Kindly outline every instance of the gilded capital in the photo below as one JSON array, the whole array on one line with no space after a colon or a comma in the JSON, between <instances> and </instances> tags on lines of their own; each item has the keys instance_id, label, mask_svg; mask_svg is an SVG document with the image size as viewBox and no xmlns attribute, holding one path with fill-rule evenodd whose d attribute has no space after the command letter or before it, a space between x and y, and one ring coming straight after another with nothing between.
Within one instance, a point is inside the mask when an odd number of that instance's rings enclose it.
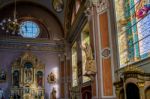
<instances>
[{"instance_id":1,"label":"gilded capital","mask_svg":"<svg viewBox=\"0 0 150 99\"><path fill-rule=\"evenodd\" d=\"M139 87L144 87L145 83L143 82L139 82L137 83Z\"/></svg>"}]
</instances>

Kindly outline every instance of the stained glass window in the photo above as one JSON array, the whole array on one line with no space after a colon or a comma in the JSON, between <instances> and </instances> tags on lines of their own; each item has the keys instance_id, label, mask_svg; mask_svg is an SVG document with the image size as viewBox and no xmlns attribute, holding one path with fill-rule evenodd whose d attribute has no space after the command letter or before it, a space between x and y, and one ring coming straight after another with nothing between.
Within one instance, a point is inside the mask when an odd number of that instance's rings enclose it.
<instances>
[{"instance_id":1,"label":"stained glass window","mask_svg":"<svg viewBox=\"0 0 150 99\"><path fill-rule=\"evenodd\" d=\"M142 59L149 57L150 49L150 5L148 2L148 0L115 0L115 7L116 15L117 27L118 41L119 47L120 65L122 67L126 65L127 60L130 60L130 62L134 62L139 61Z\"/></svg>"},{"instance_id":2,"label":"stained glass window","mask_svg":"<svg viewBox=\"0 0 150 99\"><path fill-rule=\"evenodd\" d=\"M72 83L73 81L72 85L75 86L79 85L78 84L78 75L77 77L78 72L77 69L78 71L77 66L77 43L75 42L72 48Z\"/></svg>"},{"instance_id":3,"label":"stained glass window","mask_svg":"<svg viewBox=\"0 0 150 99\"><path fill-rule=\"evenodd\" d=\"M20 26L20 30L19 31L22 37L27 38L34 38L38 37L40 32L40 28L39 28L38 24L32 21L25 21L21 22Z\"/></svg>"}]
</instances>

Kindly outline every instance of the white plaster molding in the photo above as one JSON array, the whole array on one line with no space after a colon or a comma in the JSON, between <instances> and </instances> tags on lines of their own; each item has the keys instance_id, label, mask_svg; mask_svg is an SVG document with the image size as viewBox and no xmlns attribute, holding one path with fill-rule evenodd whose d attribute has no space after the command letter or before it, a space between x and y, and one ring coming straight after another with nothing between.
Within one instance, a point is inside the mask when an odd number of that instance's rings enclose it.
<instances>
[{"instance_id":1,"label":"white plaster molding","mask_svg":"<svg viewBox=\"0 0 150 99\"><path fill-rule=\"evenodd\" d=\"M94 6L98 4L101 0L88 0L89 2L89 4Z\"/></svg>"},{"instance_id":2,"label":"white plaster molding","mask_svg":"<svg viewBox=\"0 0 150 99\"><path fill-rule=\"evenodd\" d=\"M97 6L97 14L107 11L107 10L109 7L109 1L107 0L101 0L98 4L97 2L96 8Z\"/></svg>"},{"instance_id":3,"label":"white plaster molding","mask_svg":"<svg viewBox=\"0 0 150 99\"><path fill-rule=\"evenodd\" d=\"M98 16L94 15L94 8L92 8L93 15L91 16L92 18L91 17L92 24L92 28L93 32L92 30L93 34L93 38L94 46L95 51L94 52L95 60L97 60L96 53L97 55L96 46L97 48L96 43L96 34L95 34L97 30L98 32L97 26L95 22L96 19L97 21L97 17ZM98 86L98 79L99 81L98 76L97 74L95 78L96 82L96 96L93 97L98 97L98 90L99 86L98 88L99 84ZM97 62L95 62L96 66L96 70L98 70L98 66ZM96 17L96 18L95 19L95 17ZM95 27L95 25L96 25L96 26Z\"/></svg>"},{"instance_id":4,"label":"white plaster molding","mask_svg":"<svg viewBox=\"0 0 150 99\"><path fill-rule=\"evenodd\" d=\"M84 10L85 16L87 16L88 17L94 15L93 12L93 11L92 7L87 7L85 11Z\"/></svg>"},{"instance_id":5,"label":"white plaster molding","mask_svg":"<svg viewBox=\"0 0 150 99\"><path fill-rule=\"evenodd\" d=\"M105 59L109 59L107 58L111 57L111 48L107 47L102 49L101 50L101 57Z\"/></svg>"},{"instance_id":6,"label":"white plaster molding","mask_svg":"<svg viewBox=\"0 0 150 99\"><path fill-rule=\"evenodd\" d=\"M108 8L108 13L107 18L108 16L108 21L109 25L108 23L109 33L109 40L111 53L111 64L112 78L112 85L115 80L115 78L114 75L115 77L114 70L114 53L113 44L114 44L112 36L113 35L112 31L111 22L111 17L110 13L111 13L109 9ZM113 85L113 96L111 97L116 97L115 91L115 87Z\"/></svg>"}]
</instances>

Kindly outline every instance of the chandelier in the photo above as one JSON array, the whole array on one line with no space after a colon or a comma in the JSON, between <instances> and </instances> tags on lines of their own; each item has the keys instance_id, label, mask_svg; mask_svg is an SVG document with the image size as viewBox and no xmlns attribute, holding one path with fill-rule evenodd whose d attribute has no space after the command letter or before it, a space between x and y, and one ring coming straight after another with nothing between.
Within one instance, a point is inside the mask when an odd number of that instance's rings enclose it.
<instances>
[{"instance_id":1,"label":"chandelier","mask_svg":"<svg viewBox=\"0 0 150 99\"><path fill-rule=\"evenodd\" d=\"M0 23L1 29L5 31L7 33L12 33L13 35L17 33L18 33L19 29L19 25L16 15L16 0L14 0L14 7L13 18L7 18L3 19Z\"/></svg>"}]
</instances>

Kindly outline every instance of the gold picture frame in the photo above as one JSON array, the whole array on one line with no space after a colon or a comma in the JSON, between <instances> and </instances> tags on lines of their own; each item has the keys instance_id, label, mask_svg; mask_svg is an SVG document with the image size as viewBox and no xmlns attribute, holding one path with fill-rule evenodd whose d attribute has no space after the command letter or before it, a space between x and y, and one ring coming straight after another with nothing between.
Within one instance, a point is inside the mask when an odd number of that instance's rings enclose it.
<instances>
[{"instance_id":1,"label":"gold picture frame","mask_svg":"<svg viewBox=\"0 0 150 99\"><path fill-rule=\"evenodd\" d=\"M48 83L52 84L56 83L56 75L52 72L48 75L47 79Z\"/></svg>"}]
</instances>

